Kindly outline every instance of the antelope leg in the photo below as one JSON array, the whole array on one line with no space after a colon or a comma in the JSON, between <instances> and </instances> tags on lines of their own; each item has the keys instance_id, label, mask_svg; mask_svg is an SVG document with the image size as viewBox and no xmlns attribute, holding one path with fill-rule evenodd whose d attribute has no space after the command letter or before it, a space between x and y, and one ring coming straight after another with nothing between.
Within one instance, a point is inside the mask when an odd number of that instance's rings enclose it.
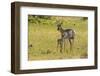
<instances>
[{"instance_id":1,"label":"antelope leg","mask_svg":"<svg viewBox=\"0 0 100 76\"><path fill-rule=\"evenodd\" d=\"M62 43L60 46L60 51L62 54Z\"/></svg>"},{"instance_id":2,"label":"antelope leg","mask_svg":"<svg viewBox=\"0 0 100 76\"><path fill-rule=\"evenodd\" d=\"M69 40L70 46L70 50L72 50L72 42L70 38Z\"/></svg>"},{"instance_id":3,"label":"antelope leg","mask_svg":"<svg viewBox=\"0 0 100 76\"><path fill-rule=\"evenodd\" d=\"M57 52L58 50L58 41L57 43Z\"/></svg>"}]
</instances>

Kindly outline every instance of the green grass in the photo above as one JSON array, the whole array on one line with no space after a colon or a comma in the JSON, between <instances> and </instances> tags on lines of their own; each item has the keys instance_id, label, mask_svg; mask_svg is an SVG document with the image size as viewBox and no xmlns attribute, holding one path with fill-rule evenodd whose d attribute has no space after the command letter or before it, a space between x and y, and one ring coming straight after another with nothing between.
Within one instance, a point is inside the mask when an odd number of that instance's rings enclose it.
<instances>
[{"instance_id":1,"label":"green grass","mask_svg":"<svg viewBox=\"0 0 100 76\"><path fill-rule=\"evenodd\" d=\"M28 47L28 59L31 60L45 60L62 59L72 59L87 58L87 51L88 43L87 45L88 40L87 42L88 36L87 32L88 30L87 26L88 24L87 19L85 20L82 19L82 17L58 17L52 16L54 17L49 18L51 19L37 18L39 21L38 23L33 16L31 19L31 21L33 20L33 22L32 22L29 21L28 26L28 45L32 45L32 47ZM57 30L57 27L55 22L57 19L61 20L63 23L62 27L65 28L70 28L74 29L76 33L73 49L74 50L70 51L69 46L68 40L66 43L66 50L61 53L57 49L57 42L56 42L59 37L60 39L60 34ZM29 15L29 19L30 17L32 15Z\"/></svg>"}]
</instances>

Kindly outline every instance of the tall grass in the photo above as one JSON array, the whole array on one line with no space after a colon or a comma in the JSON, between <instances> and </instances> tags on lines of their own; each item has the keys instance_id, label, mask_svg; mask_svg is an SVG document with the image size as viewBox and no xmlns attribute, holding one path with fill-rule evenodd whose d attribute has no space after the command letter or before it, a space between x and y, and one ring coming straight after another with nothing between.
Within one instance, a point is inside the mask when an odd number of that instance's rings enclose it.
<instances>
[{"instance_id":1,"label":"tall grass","mask_svg":"<svg viewBox=\"0 0 100 76\"><path fill-rule=\"evenodd\" d=\"M88 40L87 42L88 32L87 34L88 30L87 26L88 24L87 19L86 17L85 21L83 17L64 17L50 16L50 19L49 17L43 18L42 18L38 16L34 17L36 16L31 17L33 16L29 15L29 19L30 19L28 22L28 45L33 45L30 47L28 47L28 59L31 60L43 60L64 59L70 59L83 58L87 58L87 51L88 43L87 45ZM57 30L56 22L54 21L58 20L58 19L63 22L62 28L63 26L64 30L65 28L69 28L74 29L76 33L75 38L73 49L74 50L70 51L69 46L68 40L66 43L66 50L61 53L57 49L57 39L60 38L60 34ZM44 17L46 16L41 16Z\"/></svg>"}]
</instances>

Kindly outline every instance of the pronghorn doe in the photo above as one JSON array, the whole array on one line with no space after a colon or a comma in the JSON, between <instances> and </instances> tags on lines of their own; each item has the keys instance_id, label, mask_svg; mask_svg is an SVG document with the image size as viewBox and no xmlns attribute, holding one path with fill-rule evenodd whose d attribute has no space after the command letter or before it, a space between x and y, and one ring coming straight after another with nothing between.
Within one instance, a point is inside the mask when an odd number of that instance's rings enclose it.
<instances>
[{"instance_id":1,"label":"pronghorn doe","mask_svg":"<svg viewBox=\"0 0 100 76\"><path fill-rule=\"evenodd\" d=\"M64 43L64 51L65 49L65 40L68 40L70 44L70 50L72 50L72 48L74 41L75 35L75 31L72 29L66 29L62 28L62 23L58 23L60 24L57 24L57 29L60 33L61 35L61 39L62 43L61 41L62 45L60 46L63 46ZM62 47L60 48L62 51ZM74 25L75 25L75 24L74 23Z\"/></svg>"}]
</instances>

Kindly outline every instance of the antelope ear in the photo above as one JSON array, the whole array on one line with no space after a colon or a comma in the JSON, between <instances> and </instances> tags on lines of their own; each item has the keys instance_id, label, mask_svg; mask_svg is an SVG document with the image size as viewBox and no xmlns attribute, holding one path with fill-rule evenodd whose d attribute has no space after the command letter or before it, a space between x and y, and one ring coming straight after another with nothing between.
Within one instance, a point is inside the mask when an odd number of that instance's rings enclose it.
<instances>
[{"instance_id":1,"label":"antelope ear","mask_svg":"<svg viewBox=\"0 0 100 76\"><path fill-rule=\"evenodd\" d=\"M59 26L60 24L60 22L58 20L55 22L56 26Z\"/></svg>"},{"instance_id":2,"label":"antelope ear","mask_svg":"<svg viewBox=\"0 0 100 76\"><path fill-rule=\"evenodd\" d=\"M56 19L54 23L57 24L58 24L58 21Z\"/></svg>"},{"instance_id":3,"label":"antelope ear","mask_svg":"<svg viewBox=\"0 0 100 76\"><path fill-rule=\"evenodd\" d=\"M63 24L62 20L61 22L60 20L60 24Z\"/></svg>"}]
</instances>

